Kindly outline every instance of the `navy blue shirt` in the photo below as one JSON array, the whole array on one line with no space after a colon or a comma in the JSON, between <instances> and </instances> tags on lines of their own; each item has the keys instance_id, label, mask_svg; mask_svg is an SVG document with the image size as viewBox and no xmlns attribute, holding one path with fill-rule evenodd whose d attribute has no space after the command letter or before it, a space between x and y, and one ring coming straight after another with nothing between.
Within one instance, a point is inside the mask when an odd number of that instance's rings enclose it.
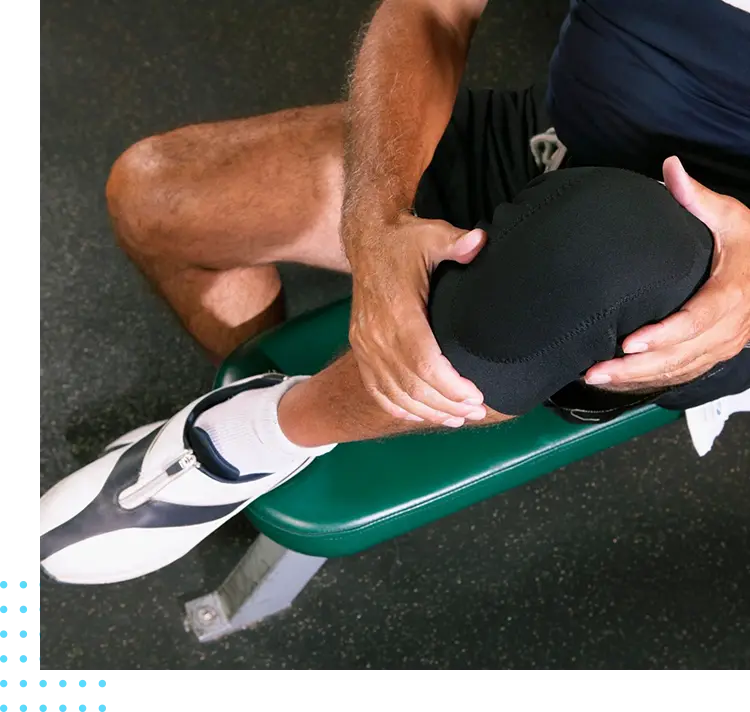
<instances>
[{"instance_id":1,"label":"navy blue shirt","mask_svg":"<svg viewBox=\"0 0 750 712\"><path fill-rule=\"evenodd\" d=\"M609 165L627 168L660 178L662 159L676 152L690 172L713 189L747 199L750 189L750 13L721 0L573 0L550 65L548 107L554 126L576 165ZM735 5L749 6L747 0L731 0Z\"/></svg>"}]
</instances>

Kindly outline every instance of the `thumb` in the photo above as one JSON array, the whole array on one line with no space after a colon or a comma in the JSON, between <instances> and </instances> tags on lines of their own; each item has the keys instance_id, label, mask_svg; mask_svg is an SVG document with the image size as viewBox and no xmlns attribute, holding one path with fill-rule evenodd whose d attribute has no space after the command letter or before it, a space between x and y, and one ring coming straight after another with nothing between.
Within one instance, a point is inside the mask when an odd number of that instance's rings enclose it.
<instances>
[{"instance_id":1,"label":"thumb","mask_svg":"<svg viewBox=\"0 0 750 712\"><path fill-rule=\"evenodd\" d=\"M442 260L451 260L463 264L467 264L472 261L485 245L487 236L484 230L477 228L467 232L458 231L442 256Z\"/></svg>"},{"instance_id":2,"label":"thumb","mask_svg":"<svg viewBox=\"0 0 750 712\"><path fill-rule=\"evenodd\" d=\"M727 198L710 190L688 175L680 160L677 156L671 156L664 161L663 168L663 173L665 185L677 202L705 224L716 235L722 231L724 215L727 207Z\"/></svg>"}]
</instances>

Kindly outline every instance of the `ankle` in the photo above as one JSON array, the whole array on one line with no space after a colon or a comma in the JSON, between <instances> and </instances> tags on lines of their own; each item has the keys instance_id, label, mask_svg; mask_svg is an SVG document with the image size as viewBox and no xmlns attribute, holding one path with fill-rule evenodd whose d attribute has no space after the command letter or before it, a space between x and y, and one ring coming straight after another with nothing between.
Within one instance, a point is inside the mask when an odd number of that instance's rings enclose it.
<instances>
[{"instance_id":1,"label":"ankle","mask_svg":"<svg viewBox=\"0 0 750 712\"><path fill-rule=\"evenodd\" d=\"M278 405L277 420L280 429L285 437L293 444L302 447L317 447L334 444L334 439L325 437L311 405L313 401L311 399L313 388L311 384L312 378L293 385L282 397Z\"/></svg>"}]
</instances>

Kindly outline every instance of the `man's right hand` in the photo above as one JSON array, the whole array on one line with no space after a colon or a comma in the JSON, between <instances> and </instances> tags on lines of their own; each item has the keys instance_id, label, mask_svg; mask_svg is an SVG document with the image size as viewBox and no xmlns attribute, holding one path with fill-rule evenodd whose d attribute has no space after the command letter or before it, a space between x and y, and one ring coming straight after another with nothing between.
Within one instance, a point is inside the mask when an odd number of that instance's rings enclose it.
<instances>
[{"instance_id":1,"label":"man's right hand","mask_svg":"<svg viewBox=\"0 0 750 712\"><path fill-rule=\"evenodd\" d=\"M459 428L467 420L482 420L486 414L481 393L472 382L460 376L441 352L428 322L427 303L431 273L440 261L451 260L466 264L472 260L483 247L487 235L480 229L466 231L439 220L425 220L403 213L392 225L343 225L353 276L353 297L350 327L350 342L365 386L379 404L393 417Z\"/></svg>"},{"instance_id":2,"label":"man's right hand","mask_svg":"<svg viewBox=\"0 0 750 712\"><path fill-rule=\"evenodd\" d=\"M486 236L476 229L467 233L445 222L418 219L409 213L420 181L449 122L474 30L487 0L382 0L364 34L350 78L345 126L344 179L341 237L353 274L353 297L350 340L363 382L378 403L392 416L458 427L468 418L480 420L485 414L481 391L457 373L441 352L429 324L426 308L431 272L441 260L471 261L481 248Z\"/></svg>"}]
</instances>

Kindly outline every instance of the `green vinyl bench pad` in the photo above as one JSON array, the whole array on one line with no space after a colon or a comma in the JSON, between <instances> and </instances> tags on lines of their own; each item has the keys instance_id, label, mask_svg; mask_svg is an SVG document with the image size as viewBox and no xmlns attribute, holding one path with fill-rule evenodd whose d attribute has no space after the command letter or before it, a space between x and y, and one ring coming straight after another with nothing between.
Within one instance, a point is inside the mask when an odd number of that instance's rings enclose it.
<instances>
[{"instance_id":1,"label":"green vinyl bench pad","mask_svg":"<svg viewBox=\"0 0 750 712\"><path fill-rule=\"evenodd\" d=\"M442 517L679 418L681 414L649 405L629 412L609 423L578 425L566 422L542 406L529 413L500 425L403 436L382 440L340 445L291 480L249 505L245 512L260 532L285 547L304 554L326 558L353 554ZM216 386L270 370L292 375L317 373L348 345L349 299L301 316L243 345L227 358L216 377Z\"/></svg>"}]
</instances>

